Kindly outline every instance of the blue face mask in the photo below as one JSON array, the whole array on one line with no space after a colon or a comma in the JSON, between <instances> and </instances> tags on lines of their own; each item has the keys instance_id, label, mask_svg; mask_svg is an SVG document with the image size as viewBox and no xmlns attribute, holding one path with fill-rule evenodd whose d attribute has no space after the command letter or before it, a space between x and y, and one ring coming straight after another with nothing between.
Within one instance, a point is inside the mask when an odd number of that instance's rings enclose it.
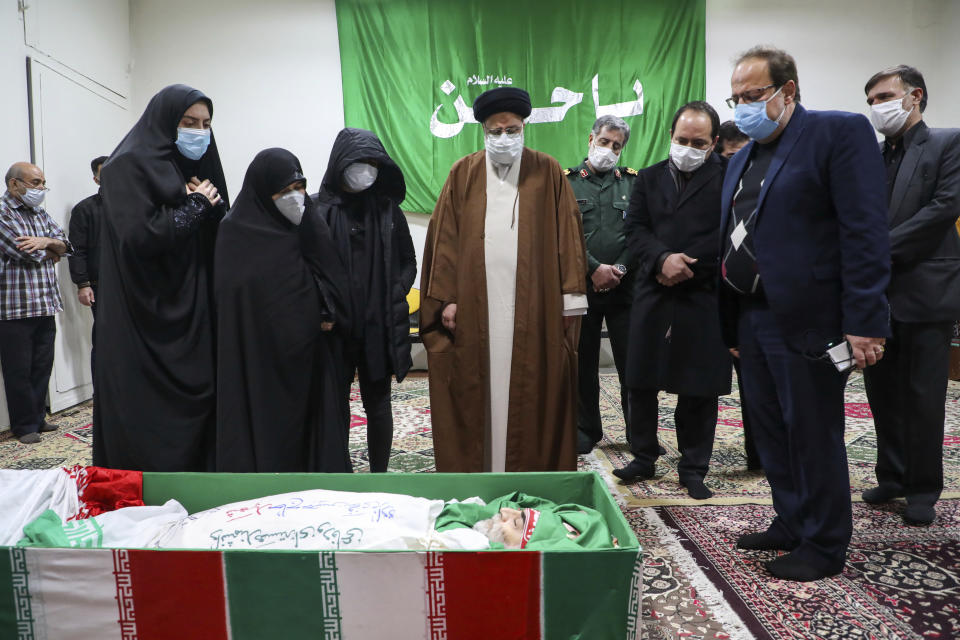
<instances>
[{"instance_id":1,"label":"blue face mask","mask_svg":"<svg viewBox=\"0 0 960 640\"><path fill-rule=\"evenodd\" d=\"M178 136L176 141L176 145L181 154L192 160L198 160L204 155L208 148L210 143L211 133L209 129L200 129L178 128Z\"/></svg>"},{"instance_id":2,"label":"blue face mask","mask_svg":"<svg viewBox=\"0 0 960 640\"><path fill-rule=\"evenodd\" d=\"M734 120L738 129L753 140L762 140L767 138L775 132L786 110L786 105L777 120L771 120L766 114L766 104L782 91L782 86L768 100L737 104L735 109Z\"/></svg>"}]
</instances>

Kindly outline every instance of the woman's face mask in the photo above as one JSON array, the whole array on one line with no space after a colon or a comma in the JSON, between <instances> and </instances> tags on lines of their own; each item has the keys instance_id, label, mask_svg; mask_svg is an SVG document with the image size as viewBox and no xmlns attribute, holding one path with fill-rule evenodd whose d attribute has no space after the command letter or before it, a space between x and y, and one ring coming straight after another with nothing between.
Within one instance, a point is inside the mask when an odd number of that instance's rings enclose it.
<instances>
[{"instance_id":1,"label":"woman's face mask","mask_svg":"<svg viewBox=\"0 0 960 640\"><path fill-rule=\"evenodd\" d=\"M355 193L363 191L371 187L376 181L378 174L378 168L367 163L360 162L349 165L344 171L342 177L344 186L347 191Z\"/></svg>"},{"instance_id":2,"label":"woman's face mask","mask_svg":"<svg viewBox=\"0 0 960 640\"><path fill-rule=\"evenodd\" d=\"M192 160L199 160L206 152L209 146L212 132L208 129L193 129L180 127L178 130L178 136L176 141L176 145L181 154Z\"/></svg>"},{"instance_id":3,"label":"woman's face mask","mask_svg":"<svg viewBox=\"0 0 960 640\"><path fill-rule=\"evenodd\" d=\"M274 199L275 205L282 215L295 225L299 225L302 219L303 213L305 209L305 193L298 189L294 189L285 193Z\"/></svg>"}]
</instances>

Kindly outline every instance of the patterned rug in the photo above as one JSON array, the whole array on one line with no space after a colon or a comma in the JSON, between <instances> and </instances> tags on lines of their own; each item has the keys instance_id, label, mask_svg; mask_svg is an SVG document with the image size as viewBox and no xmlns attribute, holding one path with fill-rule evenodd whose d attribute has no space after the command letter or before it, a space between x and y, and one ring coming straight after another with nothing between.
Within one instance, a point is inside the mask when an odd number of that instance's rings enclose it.
<instances>
[{"instance_id":1,"label":"patterned rug","mask_svg":"<svg viewBox=\"0 0 960 640\"><path fill-rule=\"evenodd\" d=\"M741 415L735 379L734 393L720 398L719 415L714 448L706 483L714 492L714 497L706 501L692 500L678 483L677 466L679 459L673 416L677 396L660 393L659 439L668 453L657 460L657 478L626 485L617 482L612 490L630 506L729 504L771 504L769 485L761 472L746 471ZM864 388L862 375L855 373L850 377L846 390L846 429L845 434L853 499L858 502L862 491L875 485L876 440L872 417ZM633 459L627 447L618 380L615 375L602 375L600 405L604 431L604 439L588 458L593 468L607 474L614 468L625 466ZM948 386L944 454L944 498L960 498L960 383L951 381Z\"/></svg>"},{"instance_id":2,"label":"patterned rug","mask_svg":"<svg viewBox=\"0 0 960 640\"><path fill-rule=\"evenodd\" d=\"M772 579L761 564L777 555L776 551L738 551L734 546L738 535L765 529L773 516L772 507L764 505L721 505L702 507L661 507L643 510L650 522L660 518L682 547L682 552L672 554L678 564L693 563L702 571L693 572L695 587L712 596L720 605L713 608L714 618L726 622L724 632L731 638L814 638L826 640L875 639L943 639L960 637L960 501L949 500L938 502L938 517L931 527L905 527L900 518L903 504L880 508L860 503L854 505L854 533L845 569L840 576L811 583L799 583ZM648 600L663 606L669 602L669 595L647 591ZM712 631L708 620L691 632ZM662 592L673 586L664 581ZM697 620L686 621L688 627Z\"/></svg>"}]
</instances>

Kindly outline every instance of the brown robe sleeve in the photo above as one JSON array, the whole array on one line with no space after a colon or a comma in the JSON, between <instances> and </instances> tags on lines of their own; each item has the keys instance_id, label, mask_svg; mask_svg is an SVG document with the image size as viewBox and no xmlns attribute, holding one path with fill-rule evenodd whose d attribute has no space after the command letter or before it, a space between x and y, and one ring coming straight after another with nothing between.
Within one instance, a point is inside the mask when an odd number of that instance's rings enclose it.
<instances>
[{"instance_id":1,"label":"brown robe sleeve","mask_svg":"<svg viewBox=\"0 0 960 640\"><path fill-rule=\"evenodd\" d=\"M457 177L456 164L446 180L429 222L422 263L421 287L420 336L427 351L444 350L450 346L450 334L443 328L441 314L446 305L457 301L457 272L459 237L458 222L453 192Z\"/></svg>"}]
</instances>

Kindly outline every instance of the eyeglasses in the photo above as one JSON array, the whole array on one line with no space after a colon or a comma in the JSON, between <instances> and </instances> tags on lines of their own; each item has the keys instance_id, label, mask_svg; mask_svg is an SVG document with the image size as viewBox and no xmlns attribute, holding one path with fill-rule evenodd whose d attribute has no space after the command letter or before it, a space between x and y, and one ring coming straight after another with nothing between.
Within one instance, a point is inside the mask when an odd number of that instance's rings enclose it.
<instances>
[{"instance_id":1,"label":"eyeglasses","mask_svg":"<svg viewBox=\"0 0 960 640\"><path fill-rule=\"evenodd\" d=\"M15 178L18 182L30 189L39 189L46 192L50 190L50 189L45 182L38 184L32 184L25 181L19 178Z\"/></svg>"},{"instance_id":2,"label":"eyeglasses","mask_svg":"<svg viewBox=\"0 0 960 640\"><path fill-rule=\"evenodd\" d=\"M734 94L725 100L726 104L732 109L735 109L741 100L746 103L752 103L761 99L763 95L767 90L776 86L775 84L770 84L763 87L745 91L740 94Z\"/></svg>"},{"instance_id":3,"label":"eyeglasses","mask_svg":"<svg viewBox=\"0 0 960 640\"><path fill-rule=\"evenodd\" d=\"M490 129L485 130L486 134L490 136L498 137L504 133L510 135L514 135L519 134L523 127L517 126L511 126L506 128Z\"/></svg>"}]
</instances>

